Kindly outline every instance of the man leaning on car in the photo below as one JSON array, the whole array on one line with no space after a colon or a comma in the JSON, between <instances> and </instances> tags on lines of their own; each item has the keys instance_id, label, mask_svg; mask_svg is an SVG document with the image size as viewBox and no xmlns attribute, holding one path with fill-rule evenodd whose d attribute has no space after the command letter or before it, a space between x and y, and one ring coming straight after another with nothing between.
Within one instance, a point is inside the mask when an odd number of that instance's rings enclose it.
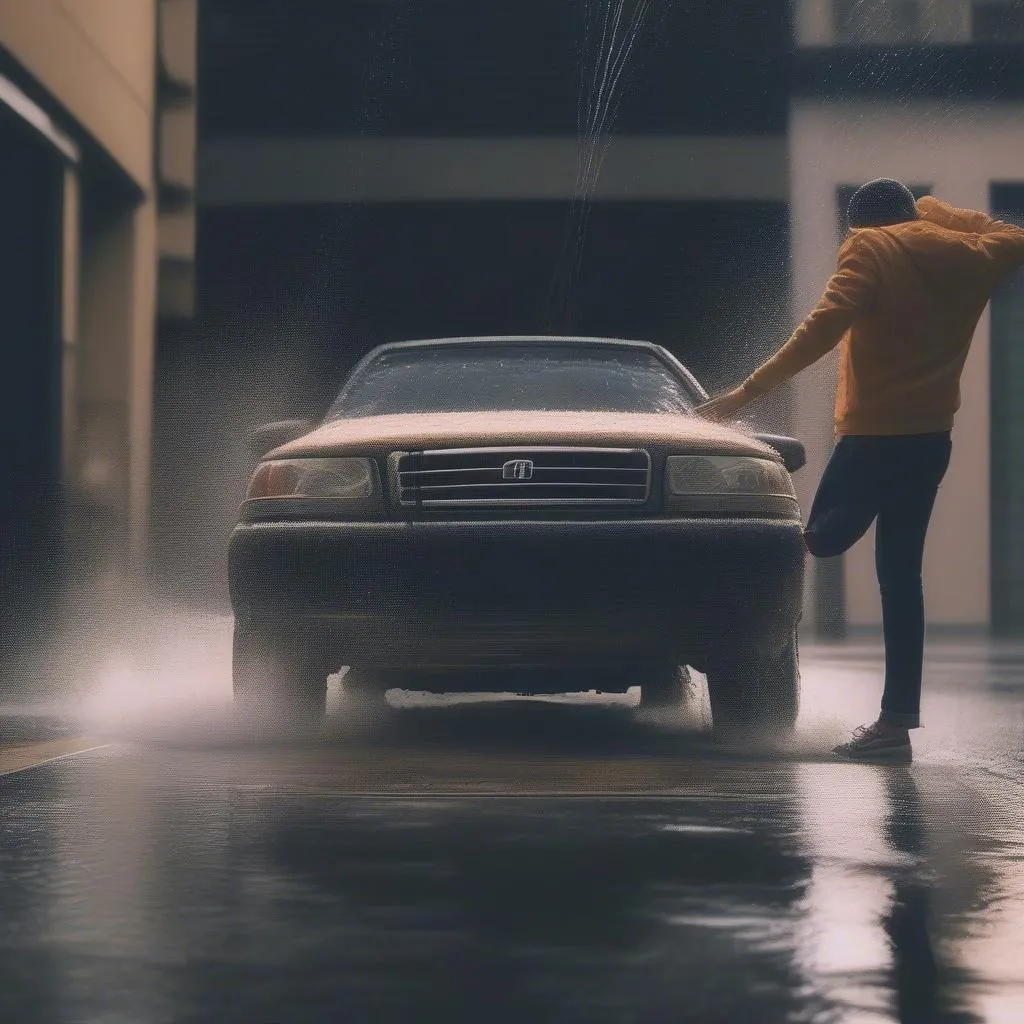
<instances>
[{"instance_id":1,"label":"man leaning on car","mask_svg":"<svg viewBox=\"0 0 1024 1024\"><path fill-rule=\"evenodd\" d=\"M851 233L839 250L837 267L818 304L779 351L740 386L698 407L698 414L726 420L842 343L835 408L836 444L814 499L804 535L808 551L819 558L841 555L863 536L876 516L876 568L881 592L885 659L885 680L879 719L856 730L852 740L834 749L837 755L850 759L907 763L912 758L909 729L918 727L924 638L922 567L925 539L934 500L950 459L952 422L960 403L959 381L976 325L995 288L1024 262L1024 231L980 212L956 209L929 195L917 201L907 187L890 179L875 179L856 191L848 208Z\"/></svg>"}]
</instances>

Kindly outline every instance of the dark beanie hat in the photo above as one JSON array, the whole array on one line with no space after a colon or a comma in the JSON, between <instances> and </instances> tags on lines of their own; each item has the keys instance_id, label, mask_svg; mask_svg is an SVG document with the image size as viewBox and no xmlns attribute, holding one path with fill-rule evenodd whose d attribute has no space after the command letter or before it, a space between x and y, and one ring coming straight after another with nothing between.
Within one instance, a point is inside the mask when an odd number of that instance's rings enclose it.
<instances>
[{"instance_id":1,"label":"dark beanie hat","mask_svg":"<svg viewBox=\"0 0 1024 1024\"><path fill-rule=\"evenodd\" d=\"M848 221L851 227L879 226L918 219L914 194L903 184L892 179L880 178L871 181L856 190L850 201L847 213Z\"/></svg>"}]
</instances>

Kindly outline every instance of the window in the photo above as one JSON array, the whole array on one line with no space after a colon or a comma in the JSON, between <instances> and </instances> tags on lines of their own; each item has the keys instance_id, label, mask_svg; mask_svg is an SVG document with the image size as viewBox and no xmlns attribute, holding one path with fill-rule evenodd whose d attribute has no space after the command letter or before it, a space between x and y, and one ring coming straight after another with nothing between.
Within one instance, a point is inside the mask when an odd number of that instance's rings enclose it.
<instances>
[{"instance_id":1,"label":"window","mask_svg":"<svg viewBox=\"0 0 1024 1024\"><path fill-rule=\"evenodd\" d=\"M834 0L833 11L835 33L837 42L856 45L879 45L918 42L924 41L927 32L920 0L891 0L887 2L867 3L862 0Z\"/></svg>"},{"instance_id":2,"label":"window","mask_svg":"<svg viewBox=\"0 0 1024 1024\"><path fill-rule=\"evenodd\" d=\"M1020 0L981 0L972 4L972 34L975 41L993 43L1007 43L1024 41L1024 2Z\"/></svg>"},{"instance_id":3,"label":"window","mask_svg":"<svg viewBox=\"0 0 1024 1024\"><path fill-rule=\"evenodd\" d=\"M650 350L610 346L511 342L507 345L457 345L400 349L385 352L361 370L330 409L327 419L396 414L498 410L565 410L643 412L683 412L693 408L697 399L678 377Z\"/></svg>"}]
</instances>

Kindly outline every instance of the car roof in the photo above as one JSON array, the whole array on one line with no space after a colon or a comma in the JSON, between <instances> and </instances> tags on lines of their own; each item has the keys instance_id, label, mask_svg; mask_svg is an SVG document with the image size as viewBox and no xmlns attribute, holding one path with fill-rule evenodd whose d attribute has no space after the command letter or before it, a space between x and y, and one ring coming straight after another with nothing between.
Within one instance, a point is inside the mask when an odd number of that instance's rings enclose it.
<instances>
[{"instance_id":1,"label":"car roof","mask_svg":"<svg viewBox=\"0 0 1024 1024\"><path fill-rule=\"evenodd\" d=\"M517 343L547 343L599 345L654 350L660 353L667 352L663 347L652 342L639 340L568 335L492 335L490 336L466 336L408 340L383 344L374 348L368 355L377 355L386 351L420 347L439 347L446 346Z\"/></svg>"}]
</instances>

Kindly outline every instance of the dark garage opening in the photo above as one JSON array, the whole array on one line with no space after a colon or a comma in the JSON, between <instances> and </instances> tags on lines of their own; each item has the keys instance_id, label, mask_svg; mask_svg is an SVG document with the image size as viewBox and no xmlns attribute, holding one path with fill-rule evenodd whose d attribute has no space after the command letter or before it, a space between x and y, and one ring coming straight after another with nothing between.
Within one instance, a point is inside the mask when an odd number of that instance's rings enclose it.
<instances>
[{"instance_id":1,"label":"dark garage opening","mask_svg":"<svg viewBox=\"0 0 1024 1024\"><path fill-rule=\"evenodd\" d=\"M0 107L0 225L0 307L3 311L3 342L8 364L0 378L0 434L2 438L0 505L2 520L2 549L4 646L12 640L18 623L37 610L60 578L61 372L60 294L64 164L52 146L12 112Z\"/></svg>"}]
</instances>

